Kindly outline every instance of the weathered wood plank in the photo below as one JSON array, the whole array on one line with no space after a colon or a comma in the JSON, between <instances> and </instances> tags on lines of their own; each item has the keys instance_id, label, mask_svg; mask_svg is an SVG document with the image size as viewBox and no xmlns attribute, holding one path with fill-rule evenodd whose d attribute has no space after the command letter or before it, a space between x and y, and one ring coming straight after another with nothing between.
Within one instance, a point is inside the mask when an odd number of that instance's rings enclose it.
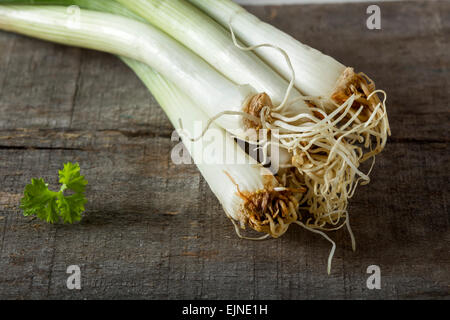
<instances>
[{"instance_id":1,"label":"weathered wood plank","mask_svg":"<svg viewBox=\"0 0 450 320\"><path fill-rule=\"evenodd\" d=\"M359 189L350 206L352 223L359 249L353 254L346 231L331 233L338 245L331 275L325 273L329 244L321 238L294 227L280 239L261 242L250 242L237 239L217 200L193 165L176 166L170 160L172 127L154 100L135 76L115 57L90 51L64 47L2 32L0 41L0 298L130 298L169 299L192 298L250 299L255 298L281 299L330 298L450 298L448 188L450 157L448 147L450 45L445 39L450 30L450 6L448 2L380 3L383 17L381 32L365 30L365 4L275 7L251 7L253 12L305 42L370 75L389 95L389 110L393 134L385 152L377 160L372 183ZM51 226L21 215L18 204L23 188L31 177L43 177L55 188L57 171L65 161L79 161L88 181L88 213L80 224ZM79 264L82 271L82 291L70 291L65 287L67 265ZM382 291L366 289L366 267L373 264L380 265L382 273Z\"/></svg>"}]
</instances>

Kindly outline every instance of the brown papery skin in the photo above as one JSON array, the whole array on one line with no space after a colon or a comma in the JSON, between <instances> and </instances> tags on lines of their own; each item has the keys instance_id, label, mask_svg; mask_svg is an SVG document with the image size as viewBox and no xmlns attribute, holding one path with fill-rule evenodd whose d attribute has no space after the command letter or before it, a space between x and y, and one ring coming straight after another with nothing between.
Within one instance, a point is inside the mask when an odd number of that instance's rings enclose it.
<instances>
[{"instance_id":1,"label":"brown papery skin","mask_svg":"<svg viewBox=\"0 0 450 320\"><path fill-rule=\"evenodd\" d=\"M276 238L284 234L288 226L298 218L297 211L298 203L293 194L306 192L306 189L301 189L280 191L276 191L269 185L263 190L251 193L244 191L243 192L238 189L238 194L244 201L242 209L244 223L259 232L267 233Z\"/></svg>"},{"instance_id":2,"label":"brown papery skin","mask_svg":"<svg viewBox=\"0 0 450 320\"><path fill-rule=\"evenodd\" d=\"M252 97L246 106L245 106L243 111L258 118L260 117L260 113L263 107L267 106L271 108L273 107L272 101L269 96L265 93L261 93ZM252 121L248 119L244 119L244 124L247 129L252 128L257 130L262 128L260 124L256 124ZM272 117L271 119L270 114L266 119L267 122L272 122Z\"/></svg>"},{"instance_id":3,"label":"brown papery skin","mask_svg":"<svg viewBox=\"0 0 450 320\"><path fill-rule=\"evenodd\" d=\"M352 108L357 109L361 106L368 107L359 115L360 120L365 121L370 117L371 111L373 111L376 105L380 102L376 94L371 97L370 102L367 98L375 89L375 85L373 81L363 74L356 74L353 68L346 68L340 78L338 79L336 87L331 97L332 100L339 105L343 104L348 98L354 94L359 95L361 98L356 99L352 107Z\"/></svg>"}]
</instances>

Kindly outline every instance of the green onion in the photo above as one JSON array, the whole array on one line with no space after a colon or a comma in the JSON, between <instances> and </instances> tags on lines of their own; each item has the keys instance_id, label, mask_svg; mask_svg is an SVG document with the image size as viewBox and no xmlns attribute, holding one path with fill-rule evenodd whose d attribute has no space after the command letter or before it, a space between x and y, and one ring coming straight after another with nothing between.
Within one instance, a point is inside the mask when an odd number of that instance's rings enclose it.
<instances>
[{"instance_id":1,"label":"green onion","mask_svg":"<svg viewBox=\"0 0 450 320\"><path fill-rule=\"evenodd\" d=\"M189 84L191 90L182 90L192 93L197 89L201 95L202 91L200 85L204 85L203 90L229 89L227 93L221 92L222 99L231 100L242 96L242 86L235 85L223 77L202 60L161 32L139 22L109 14L85 10L81 10L79 18L75 25L67 25L70 15L65 8L53 6L4 6L0 7L0 28L63 44L79 46L131 57L146 62L165 73L179 84ZM304 188L287 188L276 180L274 176L239 148L231 137L225 136L225 131L212 125L219 137L215 141L225 141L225 149L208 154L209 159L208 164L203 165L204 150L201 148L203 139L184 140L193 158L222 204L227 214L242 226L249 225L255 230L269 234L275 238L285 233L291 222L297 221L298 196L304 192ZM193 126L198 120L204 127L208 122L209 117L199 110L197 102L193 102L171 84L142 64L129 60L125 60L138 74L152 91L165 110L174 125L178 128L180 119L189 133L194 133ZM204 94L202 98L206 105L217 97ZM227 164L226 159L232 159L231 164Z\"/></svg>"},{"instance_id":2,"label":"green onion","mask_svg":"<svg viewBox=\"0 0 450 320\"><path fill-rule=\"evenodd\" d=\"M362 149L353 143L362 140L358 130L367 124L359 121L359 117L363 112L363 108L352 110L353 103L360 98L353 94L343 103L330 112L325 101L319 97L305 97L295 90L291 90L250 51L257 48L243 48L226 29L185 1L175 0L117 0L122 4L179 41L203 58L223 74L237 83L248 83L259 91L263 91L270 94L260 94L252 98L244 111L261 119L257 127L269 130L281 148L289 151L292 160L284 165L285 170L279 173L286 176L286 180L302 183L309 188L304 201L311 217L306 218L314 228L324 229L325 223L337 228L343 217L348 222L347 206L349 198L353 195L359 182L367 183L371 180L368 175L360 171L358 167L364 156ZM290 56L269 42L264 50L270 50L291 72L291 86L297 78L295 70L291 69ZM279 106L271 101L281 101L283 91L287 93ZM218 106L217 114L227 111Z\"/></svg>"},{"instance_id":3,"label":"green onion","mask_svg":"<svg viewBox=\"0 0 450 320\"><path fill-rule=\"evenodd\" d=\"M232 27L238 38L247 45L252 46L268 43L284 50L290 58L296 75L295 80L295 87L305 95L321 97L321 101L328 111L333 111L337 105L342 105L352 95L357 95L356 104L365 107L364 111L359 114L359 119L355 119L353 128L358 127L354 132L358 138L362 137L369 152L363 156L362 161L366 160L382 151L385 146L390 130L384 101L380 101L375 93L385 93L381 90L375 90L375 85L372 80L362 73L356 75L353 69L345 66L331 57L298 41L289 35L267 23L263 22L240 6L230 0L187 0L200 8L226 28ZM288 80L291 76L291 70L277 53L267 48L257 48L256 51L259 56ZM374 147L371 141L371 137L375 137L376 143Z\"/></svg>"},{"instance_id":4,"label":"green onion","mask_svg":"<svg viewBox=\"0 0 450 320\"><path fill-rule=\"evenodd\" d=\"M157 29L134 20L105 13L81 10L75 27L67 23L72 16L65 8L49 6L0 6L0 28L68 45L72 45L104 51L138 60L145 63L174 83L194 101L210 117L214 117L218 109L235 114L242 114L242 106L255 105L262 109L270 107L260 102L265 100L263 95L255 95L251 87L235 84L217 72L204 61L187 49ZM326 118L322 120L315 118L308 113L296 114L291 121L287 116L272 111L275 126L265 124L280 142L293 153L291 167L280 172L284 185L307 186L309 191L303 201L306 205L315 227L321 229L326 222L336 226L346 214L347 200L356 186L355 175L359 175L364 181L368 182L368 177L358 170L360 154L357 147L350 145L343 139L334 137L333 124ZM223 117L215 121L224 128L243 131L243 119L238 120ZM288 122L303 118L314 119L317 123L303 123L293 129L301 132L293 133ZM255 116L247 115L251 121L260 121ZM285 130L277 135L277 126Z\"/></svg>"},{"instance_id":5,"label":"green onion","mask_svg":"<svg viewBox=\"0 0 450 320\"><path fill-rule=\"evenodd\" d=\"M269 43L281 47L288 53L296 72L295 84L304 94L314 96L322 96L327 93L330 95L335 86L337 80L344 71L345 67L330 56L324 55L317 50L303 44L297 41L289 35L281 31L269 24L263 22L253 15L237 4L230 0L188 0L217 21L223 26L228 28L230 22L236 34L246 45L255 45L263 43ZM286 78L290 78L291 74L289 69L276 52L267 48L260 48L255 52Z\"/></svg>"},{"instance_id":6,"label":"green onion","mask_svg":"<svg viewBox=\"0 0 450 320\"><path fill-rule=\"evenodd\" d=\"M369 177L358 169L360 163L384 146L383 130L389 130L384 105L375 97L377 92L369 84L359 92L347 91L348 84L343 85L344 98L337 104L334 94L330 97L305 97L292 87L297 80L296 71L299 65L292 67L286 48L276 42L267 44L291 72L290 85L251 52L258 47L244 48L234 38L233 28L239 36L241 28L232 27L230 33L188 3L176 0L166 1L139 0L135 1L119 0L136 14L132 13L119 4L103 0L37 1L31 3L75 5L108 13L80 10L75 22L68 8L52 6L0 6L0 29L16 32L59 43L99 50L123 56L126 62L141 78L162 105L175 127L193 133L194 120L203 120L202 138L208 127L219 132L220 140L231 144L219 156L231 156L243 160L251 159L241 150L237 149L232 138L214 124L245 138L247 128L268 129L276 141L256 141L268 153L267 148L270 143L278 144L289 156L278 176L268 175L263 179L260 174L262 167L254 161L245 166L228 165L215 161L213 166L201 163L203 152L199 144L205 139L182 138L194 160L231 219L242 226L249 225L254 229L278 237L285 232L290 223L296 223L329 239L319 230L335 230L345 225L350 229L347 210L348 199L352 196L359 182L368 183ZM377 148L366 155L356 142L366 141L366 147L371 148L370 136L377 137ZM163 30L161 31L145 23L136 13ZM297 211L298 204L308 213L304 216ZM311 64L311 69L319 70L324 66ZM307 194L302 198L303 185L307 187ZM316 55L326 61L333 61L324 56ZM332 79L332 69L326 79ZM324 91L327 84L317 90ZM175 40L163 32L169 33Z\"/></svg>"},{"instance_id":7,"label":"green onion","mask_svg":"<svg viewBox=\"0 0 450 320\"><path fill-rule=\"evenodd\" d=\"M190 98L169 81L152 70L147 66L131 59L123 58L124 62L131 67L152 93L166 113L174 127L179 131L185 145L203 176L221 203L228 217L242 226L248 225L260 232L264 232L274 237L282 235L287 229L289 224L297 220L297 207L302 190L298 189L293 193L279 183L271 173L246 154L237 144L232 137L222 129L213 124L211 129L205 137L194 141L190 139L196 131L198 124L205 125L208 121L208 116L202 112ZM214 138L211 143L215 148L203 144L211 138L210 134ZM272 212L279 211L279 215L274 218ZM180 124L179 119L183 119L183 128ZM209 159L205 163L205 155Z\"/></svg>"},{"instance_id":8,"label":"green onion","mask_svg":"<svg viewBox=\"0 0 450 320\"><path fill-rule=\"evenodd\" d=\"M132 56L152 64L168 74L174 74L179 84L189 80L192 91L198 82L211 81L204 89L218 90L213 85L220 86L221 82L227 84L228 80L221 77L204 62L169 38L147 26L124 18L98 12L82 11L77 26L67 26L68 14L64 8L49 6L44 7L32 6L0 6L0 28L64 44L73 45ZM291 223L297 220L298 197L304 190L299 188L293 192L279 184L273 175L245 153L224 130L213 126L215 137L214 143L224 147L208 154L209 161L204 165L205 149L203 145L203 139L194 141L184 138L185 145L213 191L223 206L227 215L242 226L248 225L258 231L277 237L283 234ZM124 58L127 64L131 66L153 93L176 128L180 129L179 119L183 121L184 129L191 134L195 132L193 126L197 123L205 125L209 117L203 113L194 102L173 85L141 63ZM232 99L237 96L236 92L228 92ZM166 51L166 56L161 54L162 49ZM227 159L232 159L231 164L227 164ZM231 89L240 87L231 85Z\"/></svg>"},{"instance_id":9,"label":"green onion","mask_svg":"<svg viewBox=\"0 0 450 320\"><path fill-rule=\"evenodd\" d=\"M333 245L328 258L327 273L331 273L331 263L336 247L335 243L323 232L312 228L297 220L297 205L301 195L301 189L294 190L280 186L278 181L268 172L253 160L237 146L233 139L222 129L213 125L219 141L224 141L223 153L215 153L215 162L208 164L202 163L202 153L203 147L199 141L192 141L182 134L183 141L203 176L221 203L227 215L234 224L236 233L242 238L254 240L262 240L269 236L277 237L285 233L290 224L294 223L314 233L319 234ZM172 83L145 65L132 59L122 58L125 63L135 72L156 98L175 128L193 133L195 129L195 122L207 123L208 117L197 108L194 102L182 92ZM243 229L248 224L255 230L268 234L256 239L242 236L239 231L238 222ZM223 157L231 156L238 161L233 164L222 164ZM186 120L187 127L181 128L179 122L180 117ZM280 212L275 219L271 212ZM244 164L239 165L239 158Z\"/></svg>"},{"instance_id":10,"label":"green onion","mask_svg":"<svg viewBox=\"0 0 450 320\"><path fill-rule=\"evenodd\" d=\"M235 83L243 85L251 85L256 91L268 94L275 105L283 103L289 83L280 76L251 52L244 52L234 45L228 32L213 20L185 1L173 0L168 1L162 0L116 0L135 13L145 18L148 22L164 31L207 61L215 68ZM309 112L309 108L303 104L298 104L299 108L298 112ZM291 99L299 98L300 94L296 90L292 90Z\"/></svg>"},{"instance_id":11,"label":"green onion","mask_svg":"<svg viewBox=\"0 0 450 320\"><path fill-rule=\"evenodd\" d=\"M190 96L211 118L217 114L217 109L236 111L241 113L242 106L246 105L255 94L250 86L236 85L215 70L203 60L180 44L162 32L146 24L120 16L86 10L80 10L76 26L68 23L72 18L72 13L62 7L50 6L21 6L1 5L0 10L0 29L11 31L58 43L103 51L131 58L145 63L174 83ZM236 121L236 116L227 116L216 120L220 125L231 130L242 131L243 125L242 120Z\"/></svg>"}]
</instances>

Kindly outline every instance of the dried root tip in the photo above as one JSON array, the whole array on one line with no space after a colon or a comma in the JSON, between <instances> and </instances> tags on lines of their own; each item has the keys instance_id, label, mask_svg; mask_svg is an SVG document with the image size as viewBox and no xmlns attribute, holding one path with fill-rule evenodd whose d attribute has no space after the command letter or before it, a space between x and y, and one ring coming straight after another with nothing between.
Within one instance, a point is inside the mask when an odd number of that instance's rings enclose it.
<instances>
[{"instance_id":1,"label":"dried root tip","mask_svg":"<svg viewBox=\"0 0 450 320\"><path fill-rule=\"evenodd\" d=\"M360 161L361 163L381 152L383 150L390 132L389 121L387 115L385 102L386 100L386 95L383 90L376 90L374 82L366 75L362 73L355 74L352 68L347 68L343 73L337 83L336 88L332 96L332 101L338 105L342 105L352 96L357 96L352 105L353 113L360 108L362 111L358 116L359 121L364 125L354 132L363 139L359 142L364 142L364 147L371 151L365 154ZM384 99L382 102L377 95L379 93L384 93Z\"/></svg>"},{"instance_id":2,"label":"dried root tip","mask_svg":"<svg viewBox=\"0 0 450 320\"><path fill-rule=\"evenodd\" d=\"M331 97L333 101L340 105L344 103L348 98L354 94L360 97L355 100L353 107L356 109L362 106L368 107L368 109L360 115L360 119L364 121L369 118L371 112L380 101L376 95L372 95L370 101L367 99L371 93L375 90L375 86L374 82L362 73L358 74L355 73L353 68L346 68L339 79L338 79L336 87Z\"/></svg>"},{"instance_id":3,"label":"dried root tip","mask_svg":"<svg viewBox=\"0 0 450 320\"><path fill-rule=\"evenodd\" d=\"M356 88L358 86L359 78L354 72L353 68L346 68L340 77L337 82L336 87L332 95L332 99L339 104L343 104L353 93L351 89L352 85Z\"/></svg>"},{"instance_id":4,"label":"dried root tip","mask_svg":"<svg viewBox=\"0 0 450 320\"><path fill-rule=\"evenodd\" d=\"M305 164L309 162L309 161L305 153L303 152L299 153L301 154L296 154L292 156L291 161L293 166L299 168L300 168Z\"/></svg>"},{"instance_id":5,"label":"dried root tip","mask_svg":"<svg viewBox=\"0 0 450 320\"><path fill-rule=\"evenodd\" d=\"M244 108L243 111L258 118L260 117L261 110L266 106L272 109L273 105L269 96L265 93L261 93L252 97ZM261 124L257 124L249 119L244 119L244 123L247 129L252 128L257 129L261 129ZM270 114L266 120L266 121L271 122Z\"/></svg>"},{"instance_id":6,"label":"dried root tip","mask_svg":"<svg viewBox=\"0 0 450 320\"><path fill-rule=\"evenodd\" d=\"M293 190L277 191L273 190L264 190L252 193L239 194L244 200L241 211L243 214L244 223L259 232L263 232L271 235L272 237L277 238L285 233L291 223L297 220L297 211L298 203L294 196L294 192L301 192L304 190Z\"/></svg>"}]
</instances>

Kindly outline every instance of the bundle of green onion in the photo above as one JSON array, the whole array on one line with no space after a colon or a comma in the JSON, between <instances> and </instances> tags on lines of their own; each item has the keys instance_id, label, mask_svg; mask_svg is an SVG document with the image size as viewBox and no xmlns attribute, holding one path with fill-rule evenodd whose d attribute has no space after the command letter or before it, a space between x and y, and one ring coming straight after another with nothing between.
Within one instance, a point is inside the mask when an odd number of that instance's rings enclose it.
<instances>
[{"instance_id":1,"label":"bundle of green onion","mask_svg":"<svg viewBox=\"0 0 450 320\"><path fill-rule=\"evenodd\" d=\"M359 182L368 183L370 177L359 169L361 163L381 152L390 133L385 106L386 97L380 101L373 83L367 76L355 73L330 57L304 45L273 27L260 21L230 0L20 0L0 0L0 29L59 43L93 49L119 55L138 75L157 99L176 129L183 131L183 141L202 174L217 197L240 235L239 228L247 226L266 235L256 239L282 236L292 222L323 236L333 244L328 265L329 272L335 244L324 232L347 226L354 244L347 211L348 199L352 197ZM271 145L279 148L279 171L271 172L243 151L233 137L257 146L265 159L276 158ZM210 129L218 133L217 146L221 151L213 153L209 162L204 164L203 137ZM196 138L193 134L196 121L201 121L203 132ZM81 10L68 10L68 6L79 6ZM229 159L235 159L233 163L224 162L224 155Z\"/></svg>"}]
</instances>

